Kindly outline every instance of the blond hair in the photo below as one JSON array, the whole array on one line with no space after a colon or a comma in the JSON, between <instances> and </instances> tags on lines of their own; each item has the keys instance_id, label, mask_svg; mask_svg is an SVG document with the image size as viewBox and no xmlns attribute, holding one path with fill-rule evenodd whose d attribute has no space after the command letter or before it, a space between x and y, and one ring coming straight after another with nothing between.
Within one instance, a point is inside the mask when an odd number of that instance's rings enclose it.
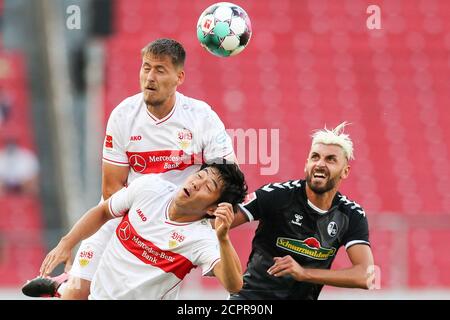
<instances>
[{"instance_id":1,"label":"blond hair","mask_svg":"<svg viewBox=\"0 0 450 320\"><path fill-rule=\"evenodd\" d=\"M318 130L315 131L312 136L312 142L311 147L315 145L315 144L336 145L340 146L344 152L344 154L348 161L354 159L353 150L353 143L348 134L344 134L344 128L349 124L345 121L334 128L335 129L330 130L325 127L324 129Z\"/></svg>"}]
</instances>

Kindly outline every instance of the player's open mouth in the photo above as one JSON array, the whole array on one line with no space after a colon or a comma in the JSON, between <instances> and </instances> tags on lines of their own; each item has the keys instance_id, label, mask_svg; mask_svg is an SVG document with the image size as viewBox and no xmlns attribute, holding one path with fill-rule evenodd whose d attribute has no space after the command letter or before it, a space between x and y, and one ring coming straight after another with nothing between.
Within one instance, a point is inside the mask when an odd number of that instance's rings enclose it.
<instances>
[{"instance_id":1,"label":"player's open mouth","mask_svg":"<svg viewBox=\"0 0 450 320\"><path fill-rule=\"evenodd\" d=\"M188 197L190 197L190 195L189 191L185 188L183 189L185 193L187 196Z\"/></svg>"},{"instance_id":2,"label":"player's open mouth","mask_svg":"<svg viewBox=\"0 0 450 320\"><path fill-rule=\"evenodd\" d=\"M317 173L317 172L313 174L313 177L316 179L324 179L326 178L326 174L322 173Z\"/></svg>"}]
</instances>

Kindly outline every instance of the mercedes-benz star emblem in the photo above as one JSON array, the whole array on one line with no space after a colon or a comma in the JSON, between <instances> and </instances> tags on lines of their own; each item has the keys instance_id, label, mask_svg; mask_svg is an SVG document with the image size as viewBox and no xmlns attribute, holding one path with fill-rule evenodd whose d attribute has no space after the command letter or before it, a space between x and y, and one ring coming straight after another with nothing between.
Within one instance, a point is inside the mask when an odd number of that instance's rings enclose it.
<instances>
[{"instance_id":1,"label":"mercedes-benz star emblem","mask_svg":"<svg viewBox=\"0 0 450 320\"><path fill-rule=\"evenodd\" d=\"M135 172L142 173L146 168L147 164L144 158L144 157L134 154L136 155L133 155L129 158L129 162L131 166Z\"/></svg>"},{"instance_id":2,"label":"mercedes-benz star emblem","mask_svg":"<svg viewBox=\"0 0 450 320\"><path fill-rule=\"evenodd\" d=\"M119 236L121 240L125 241L129 239L131 235L131 230L129 222L125 221L124 222L123 221L119 227Z\"/></svg>"}]
</instances>

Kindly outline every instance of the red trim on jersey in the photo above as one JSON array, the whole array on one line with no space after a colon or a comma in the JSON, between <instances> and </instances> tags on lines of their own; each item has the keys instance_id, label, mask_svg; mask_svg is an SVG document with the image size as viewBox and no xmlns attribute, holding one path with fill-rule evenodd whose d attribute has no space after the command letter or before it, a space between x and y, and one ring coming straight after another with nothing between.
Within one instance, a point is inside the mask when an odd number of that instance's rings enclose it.
<instances>
[{"instance_id":1,"label":"red trim on jersey","mask_svg":"<svg viewBox=\"0 0 450 320\"><path fill-rule=\"evenodd\" d=\"M181 283L182 280L179 281L167 291L161 296L161 300L163 300L165 296L177 286Z\"/></svg>"},{"instance_id":2,"label":"red trim on jersey","mask_svg":"<svg viewBox=\"0 0 450 320\"><path fill-rule=\"evenodd\" d=\"M167 273L172 273L177 277L182 280L192 269L197 267L188 259L182 255L171 251L161 249L150 241L143 238L138 234L129 221L128 214L126 214L119 225L116 230L116 235L118 239L127 250L137 258L146 264L159 268Z\"/></svg>"},{"instance_id":3,"label":"red trim on jersey","mask_svg":"<svg viewBox=\"0 0 450 320\"><path fill-rule=\"evenodd\" d=\"M215 266L221 259L220 257L216 259L210 264L210 265L207 270L203 273L203 275L207 275L208 273L212 271Z\"/></svg>"},{"instance_id":4,"label":"red trim on jersey","mask_svg":"<svg viewBox=\"0 0 450 320\"><path fill-rule=\"evenodd\" d=\"M165 211L165 216L166 220L165 223L168 224L178 226L182 226L191 224L196 221L184 223L179 223L171 221L168 214L168 210L171 203L173 199L172 199L167 203Z\"/></svg>"},{"instance_id":5,"label":"red trim on jersey","mask_svg":"<svg viewBox=\"0 0 450 320\"><path fill-rule=\"evenodd\" d=\"M146 109L147 113L150 117L150 118L156 122L160 119L155 118L148 110L149 109Z\"/></svg>"},{"instance_id":6,"label":"red trim on jersey","mask_svg":"<svg viewBox=\"0 0 450 320\"><path fill-rule=\"evenodd\" d=\"M115 215L117 214L113 211L112 206L112 196L109 200L108 204L110 212L112 215L113 216L116 218L120 216L119 215Z\"/></svg>"},{"instance_id":7,"label":"red trim on jersey","mask_svg":"<svg viewBox=\"0 0 450 320\"><path fill-rule=\"evenodd\" d=\"M105 157L102 158L105 160L111 162L120 164L124 164L129 165L129 162L122 162L111 160Z\"/></svg>"},{"instance_id":8,"label":"red trim on jersey","mask_svg":"<svg viewBox=\"0 0 450 320\"><path fill-rule=\"evenodd\" d=\"M224 158L225 158L234 152L233 150L231 151L227 154L224 156L221 157Z\"/></svg>"},{"instance_id":9,"label":"red trim on jersey","mask_svg":"<svg viewBox=\"0 0 450 320\"><path fill-rule=\"evenodd\" d=\"M175 104L170 113L163 118L162 119L158 119L151 114L146 107L146 111L149 116L150 116L152 120L154 120L156 125L158 125L168 120L174 113L177 106Z\"/></svg>"},{"instance_id":10,"label":"red trim on jersey","mask_svg":"<svg viewBox=\"0 0 450 320\"><path fill-rule=\"evenodd\" d=\"M110 197L109 200L108 204L109 208L110 211L112 215L116 218L118 218L124 216L124 214L125 214L130 210L126 209L128 210L123 210L117 214L113 211L112 206L112 201L113 197Z\"/></svg>"},{"instance_id":11,"label":"red trim on jersey","mask_svg":"<svg viewBox=\"0 0 450 320\"><path fill-rule=\"evenodd\" d=\"M195 164L202 164L197 162L198 158L197 154L188 154L181 150L157 150L159 151L133 152L127 151L126 153L128 157L129 164L134 171L142 174L157 173L161 173L173 170L183 170Z\"/></svg>"}]
</instances>

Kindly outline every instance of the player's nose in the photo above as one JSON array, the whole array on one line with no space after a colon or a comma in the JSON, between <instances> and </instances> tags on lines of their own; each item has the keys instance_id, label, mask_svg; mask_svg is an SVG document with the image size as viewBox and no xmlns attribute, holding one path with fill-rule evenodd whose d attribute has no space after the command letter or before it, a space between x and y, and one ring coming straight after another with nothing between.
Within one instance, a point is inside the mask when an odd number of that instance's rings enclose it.
<instances>
[{"instance_id":1,"label":"player's nose","mask_svg":"<svg viewBox=\"0 0 450 320\"><path fill-rule=\"evenodd\" d=\"M326 164L324 159L322 158L320 158L316 163L316 167L325 167Z\"/></svg>"},{"instance_id":2,"label":"player's nose","mask_svg":"<svg viewBox=\"0 0 450 320\"><path fill-rule=\"evenodd\" d=\"M155 77L155 73L154 69L151 69L147 74L147 81L150 82L154 82Z\"/></svg>"}]
</instances>

